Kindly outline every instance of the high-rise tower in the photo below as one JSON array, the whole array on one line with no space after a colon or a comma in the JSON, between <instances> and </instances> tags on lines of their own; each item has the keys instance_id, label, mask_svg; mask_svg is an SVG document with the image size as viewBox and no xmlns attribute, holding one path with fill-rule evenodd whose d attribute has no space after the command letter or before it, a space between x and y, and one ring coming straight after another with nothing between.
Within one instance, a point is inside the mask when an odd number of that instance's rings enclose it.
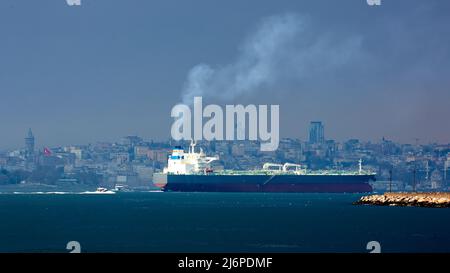
<instances>
[{"instance_id":1,"label":"high-rise tower","mask_svg":"<svg viewBox=\"0 0 450 273\"><path fill-rule=\"evenodd\" d=\"M321 121L313 121L310 123L309 138L309 142L312 144L323 143L324 141L324 127Z\"/></svg>"},{"instance_id":2,"label":"high-rise tower","mask_svg":"<svg viewBox=\"0 0 450 273\"><path fill-rule=\"evenodd\" d=\"M29 156L34 154L35 144L35 139L30 127L30 130L29 128L28 133L25 139L25 146L26 154Z\"/></svg>"}]
</instances>

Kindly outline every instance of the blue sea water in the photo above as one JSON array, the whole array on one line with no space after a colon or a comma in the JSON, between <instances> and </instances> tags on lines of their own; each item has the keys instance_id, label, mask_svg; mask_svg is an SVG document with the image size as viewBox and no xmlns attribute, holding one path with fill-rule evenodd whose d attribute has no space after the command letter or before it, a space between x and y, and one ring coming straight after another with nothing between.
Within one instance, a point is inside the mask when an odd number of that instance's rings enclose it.
<instances>
[{"instance_id":1,"label":"blue sea water","mask_svg":"<svg viewBox=\"0 0 450 273\"><path fill-rule=\"evenodd\" d=\"M142 192L138 193L121 193L109 195L89 194L0 194L0 252L68 252L65 245L70 241L79 241L82 252L368 252L366 246L369 241L379 241L382 252L450 252L450 209L440 209L405 207L380 207L351 205L362 195L354 194L302 194L242 193L180 193Z\"/></svg>"}]
</instances>

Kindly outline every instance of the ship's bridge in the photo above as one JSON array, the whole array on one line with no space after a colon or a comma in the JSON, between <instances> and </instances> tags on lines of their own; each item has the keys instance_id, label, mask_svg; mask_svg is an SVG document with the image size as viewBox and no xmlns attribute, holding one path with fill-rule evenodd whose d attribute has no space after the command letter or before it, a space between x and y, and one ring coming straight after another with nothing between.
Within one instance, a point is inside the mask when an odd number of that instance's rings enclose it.
<instances>
[{"instance_id":1,"label":"ship's bridge","mask_svg":"<svg viewBox=\"0 0 450 273\"><path fill-rule=\"evenodd\" d=\"M181 174L187 174L205 172L210 170L209 166L212 161L218 160L218 157L207 157L201 148L199 153L195 152L195 142L192 142L189 149L188 153L185 153L181 147L175 147L172 152L168 159L168 167L164 169L164 173Z\"/></svg>"}]
</instances>

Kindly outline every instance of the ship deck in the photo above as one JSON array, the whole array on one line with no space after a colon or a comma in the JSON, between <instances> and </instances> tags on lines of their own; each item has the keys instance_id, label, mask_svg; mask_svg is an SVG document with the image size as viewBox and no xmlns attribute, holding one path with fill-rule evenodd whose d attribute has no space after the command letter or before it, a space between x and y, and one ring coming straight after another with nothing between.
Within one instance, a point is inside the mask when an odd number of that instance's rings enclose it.
<instances>
[{"instance_id":1,"label":"ship deck","mask_svg":"<svg viewBox=\"0 0 450 273\"><path fill-rule=\"evenodd\" d=\"M335 170L331 171L311 171L301 172L287 171L289 172L281 171L277 171L255 170L242 171L232 170L222 170L224 171L219 171L208 173L198 172L200 173L191 173L187 175L191 175L208 176L214 175L218 176L223 175L265 175L263 176L272 175L286 175L290 176L295 175L302 175L321 176L325 175L348 176L358 176L377 175L373 172L363 171L364 172L338 171ZM171 175L185 175L187 174L178 174L168 173Z\"/></svg>"}]
</instances>

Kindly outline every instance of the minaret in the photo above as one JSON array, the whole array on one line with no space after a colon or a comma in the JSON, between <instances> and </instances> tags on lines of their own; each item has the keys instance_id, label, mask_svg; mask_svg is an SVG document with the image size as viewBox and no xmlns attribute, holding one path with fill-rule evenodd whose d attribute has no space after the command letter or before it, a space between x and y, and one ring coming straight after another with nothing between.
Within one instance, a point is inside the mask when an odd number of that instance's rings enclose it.
<instances>
[{"instance_id":1,"label":"minaret","mask_svg":"<svg viewBox=\"0 0 450 273\"><path fill-rule=\"evenodd\" d=\"M25 148L27 156L30 156L34 154L35 144L35 139L30 127L27 136L25 139Z\"/></svg>"}]
</instances>

